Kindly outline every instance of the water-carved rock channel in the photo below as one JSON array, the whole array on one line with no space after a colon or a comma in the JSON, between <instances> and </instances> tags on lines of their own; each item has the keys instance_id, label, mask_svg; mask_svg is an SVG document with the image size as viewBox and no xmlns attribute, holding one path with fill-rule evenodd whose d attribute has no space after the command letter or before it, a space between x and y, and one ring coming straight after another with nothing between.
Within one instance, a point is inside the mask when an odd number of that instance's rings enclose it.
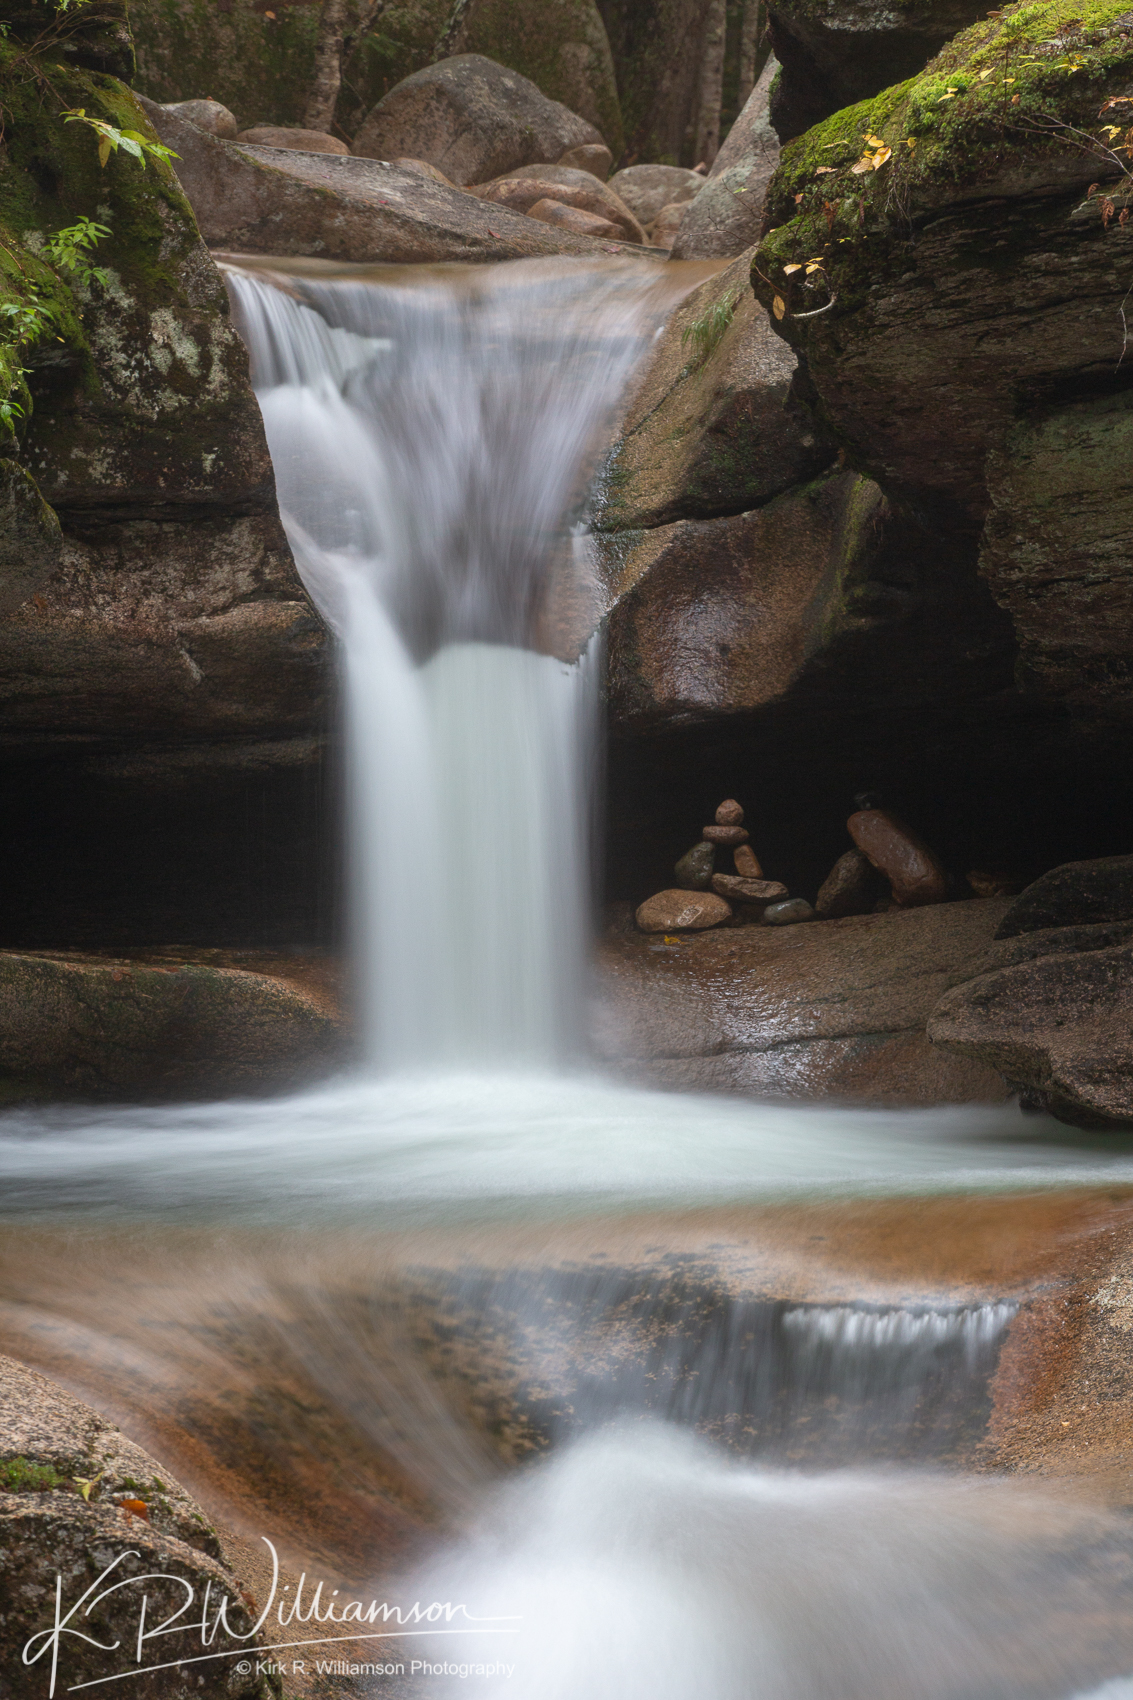
<instances>
[{"instance_id":1,"label":"water-carved rock channel","mask_svg":"<svg viewBox=\"0 0 1133 1700\"><path fill-rule=\"evenodd\" d=\"M64 1527L54 1494L5 1493L7 1582L34 1595L35 1518L86 1587L91 1555L133 1545L161 1573L240 1579L234 1633L305 1586L303 1611L271 1609L254 1644L178 1637L105 1651L122 1627L104 1605L98 1646L62 1643L59 1686L164 1694L482 1693L533 1700L1053 1700L1126 1694L1133 1660L1133 1379L1125 1363L1133 1303L1133 1154L1121 1133L1090 1134L971 1090L920 1090L892 1109L668 1092L612 1076L608 981L595 988L589 950L604 621L649 570L596 534L594 492L642 361L696 277L614 257L465 268L352 270L231 261L226 275L263 413L287 536L308 592L337 639L343 707L354 1050L293 1095L154 1105L18 1105L0 1124L0 1347L50 1380L10 1378L10 1422L25 1463L86 1485L97 1537ZM46 1694L48 1662L5 1644L0 1695ZM621 1022L649 1022L648 963L625 947ZM352 1599L452 1607L408 1626L344 1611ZM880 916L832 921L849 952L868 927L921 922ZM90 1401L84 1419L51 1381ZM273 1585L264 1535L282 1564Z\"/></svg>"}]
</instances>

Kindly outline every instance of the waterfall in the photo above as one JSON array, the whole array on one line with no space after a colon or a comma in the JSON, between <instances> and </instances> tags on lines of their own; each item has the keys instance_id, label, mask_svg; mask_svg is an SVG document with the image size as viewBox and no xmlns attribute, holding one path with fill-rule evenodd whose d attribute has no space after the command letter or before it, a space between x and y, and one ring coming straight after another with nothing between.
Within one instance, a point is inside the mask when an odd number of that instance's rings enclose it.
<instances>
[{"instance_id":1,"label":"waterfall","mask_svg":"<svg viewBox=\"0 0 1133 1700\"><path fill-rule=\"evenodd\" d=\"M667 296L652 267L521 264L373 282L283 280L286 287L235 269L227 274L271 448L283 520L303 579L342 643L348 735L351 892L366 1054L386 1068L560 1064L578 1051L589 894L588 777L592 762L597 685L583 520L587 487L630 373Z\"/></svg>"}]
</instances>

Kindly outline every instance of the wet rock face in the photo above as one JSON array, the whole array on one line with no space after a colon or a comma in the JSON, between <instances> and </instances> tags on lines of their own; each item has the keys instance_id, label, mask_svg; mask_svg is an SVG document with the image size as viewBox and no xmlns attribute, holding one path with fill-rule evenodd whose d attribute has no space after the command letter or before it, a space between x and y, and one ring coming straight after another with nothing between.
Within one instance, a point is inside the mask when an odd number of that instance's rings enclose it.
<instances>
[{"instance_id":1,"label":"wet rock face","mask_svg":"<svg viewBox=\"0 0 1133 1700\"><path fill-rule=\"evenodd\" d=\"M884 809L871 808L857 811L848 819L847 828L856 846L889 882L894 902L904 907L917 907L943 901L947 893L947 877L937 858L919 836Z\"/></svg>"},{"instance_id":2,"label":"wet rock face","mask_svg":"<svg viewBox=\"0 0 1133 1700\"><path fill-rule=\"evenodd\" d=\"M99 1680L124 1669L107 1650L136 1642L143 1593L149 1595L150 1624L171 1620L189 1598L226 1598L232 1634L248 1636L254 1622L238 1583L220 1560L220 1545L202 1510L158 1462L89 1407L42 1376L7 1357L0 1358L0 1590L6 1603L0 1622L0 1671L20 1673L21 1688L5 1686L5 1693L31 1692L40 1672L51 1673L51 1647L39 1639L54 1621L57 1575L63 1578L66 1611L90 1589L101 1596L81 1618L85 1636L66 1636L60 1646L59 1674L70 1684ZM255 1659L210 1660L195 1667L194 1693L219 1700L270 1700L279 1693L278 1681L255 1671ZM147 1700L165 1700L174 1692L171 1669L131 1677L130 1686ZM162 1639L163 1662L201 1654L200 1629ZM76 1477L90 1484L90 1501L83 1499ZM263 1645L252 1636L244 1644L252 1654ZM113 1563L113 1572L100 1588L95 1586Z\"/></svg>"},{"instance_id":3,"label":"wet rock face","mask_svg":"<svg viewBox=\"0 0 1133 1700\"><path fill-rule=\"evenodd\" d=\"M771 102L771 118L782 142L790 141L823 119L918 73L949 39L981 17L985 9L968 0L916 0L893 9L864 0L837 0L833 6L806 0L777 0L769 7L768 22L775 54L782 68Z\"/></svg>"},{"instance_id":4,"label":"wet rock face","mask_svg":"<svg viewBox=\"0 0 1133 1700\"><path fill-rule=\"evenodd\" d=\"M599 1052L638 1080L697 1089L743 1090L784 1097L840 1097L886 1105L1003 1100L1008 1090L993 1065L936 1049L925 1036L925 1022L945 990L969 978L983 957L1006 904L992 899L804 925L726 927L668 945L629 930L609 935L599 949Z\"/></svg>"},{"instance_id":5,"label":"wet rock face","mask_svg":"<svg viewBox=\"0 0 1133 1700\"><path fill-rule=\"evenodd\" d=\"M1098 134L1104 101L1127 93L1133 38L1121 16L1098 7L1072 28L1081 75L1061 71L1049 8L977 23L957 38L918 76L831 118L787 148L769 193L765 236L754 261L753 287L766 306L780 300L779 332L804 355L822 410L857 465L870 472L891 497L966 543L1000 604L1012 615L1022 653L1018 679L1025 688L1095 718L1128 719L1130 699L1127 479L1115 480L1110 470L1127 463L1129 436L1121 373L1122 308L1133 252L1133 227L1119 223L1128 185L1096 150L1065 148L1062 134ZM875 169L854 175L865 134L890 151ZM823 257L820 272L804 269L813 256ZM1098 179L1106 193L1087 195Z\"/></svg>"},{"instance_id":6,"label":"wet rock face","mask_svg":"<svg viewBox=\"0 0 1133 1700\"><path fill-rule=\"evenodd\" d=\"M62 556L62 537L57 515L43 500L30 476L16 462L4 461L0 463L0 615L18 607L46 583Z\"/></svg>"},{"instance_id":7,"label":"wet rock face","mask_svg":"<svg viewBox=\"0 0 1133 1700\"><path fill-rule=\"evenodd\" d=\"M662 526L676 519L742 513L815 476L834 459L834 445L795 394L796 364L747 289L747 262L743 258L695 290L670 317L631 402L623 432L603 480L596 523L604 533Z\"/></svg>"},{"instance_id":8,"label":"wet rock face","mask_svg":"<svg viewBox=\"0 0 1133 1700\"><path fill-rule=\"evenodd\" d=\"M1133 1124L1133 1047L1128 1014L1133 985L1133 922L1051 929L1027 934L998 946L989 954L985 971L944 997L927 1024L930 1038L944 1049L997 1068L1013 1090L1023 1093L1029 1102L1076 1126L1101 1129Z\"/></svg>"},{"instance_id":9,"label":"wet rock face","mask_svg":"<svg viewBox=\"0 0 1133 1700\"><path fill-rule=\"evenodd\" d=\"M547 99L533 82L481 55L465 53L448 58L405 79L380 100L360 128L353 144L354 154L380 161L408 155L433 163L455 184L483 183L526 164L559 160L568 149L605 140L596 127L558 102Z\"/></svg>"}]
</instances>

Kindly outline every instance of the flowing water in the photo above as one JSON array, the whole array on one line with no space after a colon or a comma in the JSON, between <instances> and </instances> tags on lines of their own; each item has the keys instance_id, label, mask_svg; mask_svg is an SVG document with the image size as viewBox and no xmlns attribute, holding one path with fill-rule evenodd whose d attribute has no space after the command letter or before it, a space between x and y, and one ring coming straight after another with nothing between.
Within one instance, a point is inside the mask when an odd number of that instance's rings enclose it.
<instances>
[{"instance_id":1,"label":"flowing water","mask_svg":"<svg viewBox=\"0 0 1133 1700\"><path fill-rule=\"evenodd\" d=\"M966 1472L986 1422L1001 1346L1044 1264L931 1270L932 1237L899 1269L834 1246L867 1209L890 1223L905 1209L1028 1210L1027 1197L1121 1196L1133 1183L1129 1149L1005 1109L879 1112L664 1095L612 1085L584 1066L586 959L601 657L594 629L601 601L587 546L587 494L632 376L680 288L645 266L577 262L311 278L233 270L229 279L266 423L286 526L308 588L340 639L349 753L350 882L364 1067L287 1100L148 1109L10 1111L0 1141L6 1235L0 1320L19 1349L109 1398L139 1427L160 1406L216 1448L266 1448L299 1477L340 1445L357 1486L371 1466L430 1504L435 1540L404 1581L406 1597L463 1600L484 1623L463 1642L437 1638L424 1679L537 1700L1000 1700L1058 1700L1133 1670L1133 1543L1119 1517ZM78 1288L60 1263L63 1247L87 1272Z\"/></svg>"}]
</instances>

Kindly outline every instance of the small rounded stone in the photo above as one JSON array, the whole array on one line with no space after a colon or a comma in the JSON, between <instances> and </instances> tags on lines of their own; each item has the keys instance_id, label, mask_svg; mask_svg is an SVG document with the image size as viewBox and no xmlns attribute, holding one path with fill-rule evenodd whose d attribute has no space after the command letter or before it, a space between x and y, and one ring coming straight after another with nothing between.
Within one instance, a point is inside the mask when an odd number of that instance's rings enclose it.
<instances>
[{"instance_id":1,"label":"small rounded stone","mask_svg":"<svg viewBox=\"0 0 1133 1700\"><path fill-rule=\"evenodd\" d=\"M810 921L816 918L814 910L809 902L801 898L793 898L785 901L771 904L763 911L763 920L765 924L781 926Z\"/></svg>"},{"instance_id":2,"label":"small rounded stone","mask_svg":"<svg viewBox=\"0 0 1133 1700\"><path fill-rule=\"evenodd\" d=\"M637 925L642 931L667 933L683 930L701 930L717 926L731 917L732 911L728 903L712 892L691 892L687 890L667 890L656 894L641 905L636 912Z\"/></svg>"},{"instance_id":3,"label":"small rounded stone","mask_svg":"<svg viewBox=\"0 0 1133 1700\"><path fill-rule=\"evenodd\" d=\"M749 845L741 844L734 850L734 864L738 875L744 878L760 880L764 877L762 867L756 855Z\"/></svg>"},{"instance_id":4,"label":"small rounded stone","mask_svg":"<svg viewBox=\"0 0 1133 1700\"><path fill-rule=\"evenodd\" d=\"M689 890L707 890L711 885L715 867L715 846L702 840L686 852L675 864L674 873L678 887Z\"/></svg>"},{"instance_id":5,"label":"small rounded stone","mask_svg":"<svg viewBox=\"0 0 1133 1700\"><path fill-rule=\"evenodd\" d=\"M744 818L744 811L741 805L734 799L729 799L722 802L718 807L715 814L716 824L726 826L737 826L742 825Z\"/></svg>"}]
</instances>

